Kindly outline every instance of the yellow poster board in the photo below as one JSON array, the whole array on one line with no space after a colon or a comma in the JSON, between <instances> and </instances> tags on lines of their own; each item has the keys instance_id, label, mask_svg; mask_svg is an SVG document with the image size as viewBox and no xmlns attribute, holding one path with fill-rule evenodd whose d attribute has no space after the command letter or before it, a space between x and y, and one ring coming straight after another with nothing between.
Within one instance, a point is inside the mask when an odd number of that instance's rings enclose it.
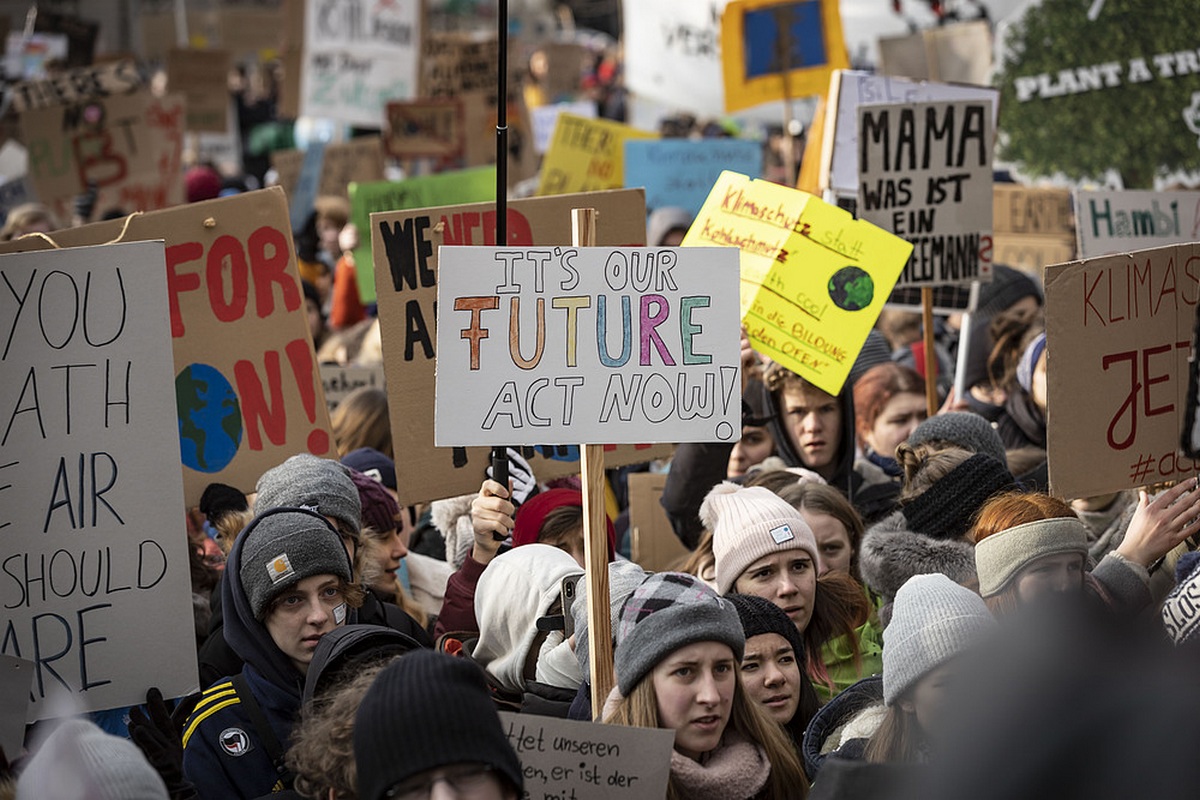
<instances>
[{"instance_id":1,"label":"yellow poster board","mask_svg":"<svg viewBox=\"0 0 1200 800\"><path fill-rule=\"evenodd\" d=\"M621 188L625 185L624 144L627 139L657 139L659 135L609 120L591 119L568 113L560 113L545 157L537 194L543 196Z\"/></svg>"}]
</instances>

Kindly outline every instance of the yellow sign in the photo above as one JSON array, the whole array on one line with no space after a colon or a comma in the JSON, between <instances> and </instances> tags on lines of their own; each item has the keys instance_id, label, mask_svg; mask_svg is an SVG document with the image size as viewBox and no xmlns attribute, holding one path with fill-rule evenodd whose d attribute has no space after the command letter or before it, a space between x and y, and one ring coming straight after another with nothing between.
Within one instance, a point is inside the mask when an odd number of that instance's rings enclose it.
<instances>
[{"instance_id":1,"label":"yellow sign","mask_svg":"<svg viewBox=\"0 0 1200 800\"><path fill-rule=\"evenodd\" d=\"M724 9L721 27L722 56L725 84L725 107L730 112L783 99L826 93L833 70L849 68L837 0L732 0Z\"/></svg>"},{"instance_id":2,"label":"yellow sign","mask_svg":"<svg viewBox=\"0 0 1200 800\"><path fill-rule=\"evenodd\" d=\"M548 150L545 156L537 195L541 196L596 191L623 187L625 183L624 164L624 142L628 139L656 139L657 134L639 130L623 124L606 120L590 119L562 112L558 117Z\"/></svg>"},{"instance_id":3,"label":"yellow sign","mask_svg":"<svg viewBox=\"0 0 1200 800\"><path fill-rule=\"evenodd\" d=\"M794 230L754 298L744 320L753 347L830 394L838 395L868 335L911 254L912 244L868 222L854 219L849 213L809 195Z\"/></svg>"}]
</instances>

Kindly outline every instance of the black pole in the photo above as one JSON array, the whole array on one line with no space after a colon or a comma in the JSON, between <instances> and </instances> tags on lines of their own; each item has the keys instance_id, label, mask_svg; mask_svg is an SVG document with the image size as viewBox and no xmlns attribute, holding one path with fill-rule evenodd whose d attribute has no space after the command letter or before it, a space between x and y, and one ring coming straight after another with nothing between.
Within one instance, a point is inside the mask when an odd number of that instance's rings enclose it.
<instances>
[{"instance_id":1,"label":"black pole","mask_svg":"<svg viewBox=\"0 0 1200 800\"><path fill-rule=\"evenodd\" d=\"M507 137L508 132L507 119L508 7L508 0L498 0L498 61L497 94L496 157L496 182L495 205L496 212L495 245L507 246ZM507 489L509 483L508 460L505 446L494 446L491 451L492 478ZM504 536L493 534L495 538L502 540Z\"/></svg>"}]
</instances>

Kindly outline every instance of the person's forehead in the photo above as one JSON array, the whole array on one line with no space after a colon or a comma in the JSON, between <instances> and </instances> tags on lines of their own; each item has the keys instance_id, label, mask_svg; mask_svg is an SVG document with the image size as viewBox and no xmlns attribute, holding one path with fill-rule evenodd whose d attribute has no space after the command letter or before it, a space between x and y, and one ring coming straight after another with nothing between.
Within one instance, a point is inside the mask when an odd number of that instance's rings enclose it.
<instances>
[{"instance_id":1,"label":"person's forehead","mask_svg":"<svg viewBox=\"0 0 1200 800\"><path fill-rule=\"evenodd\" d=\"M803 401L810 405L821 404L828 402L834 402L837 398L814 386L791 383L784 388L784 396L790 399L798 399Z\"/></svg>"}]
</instances>

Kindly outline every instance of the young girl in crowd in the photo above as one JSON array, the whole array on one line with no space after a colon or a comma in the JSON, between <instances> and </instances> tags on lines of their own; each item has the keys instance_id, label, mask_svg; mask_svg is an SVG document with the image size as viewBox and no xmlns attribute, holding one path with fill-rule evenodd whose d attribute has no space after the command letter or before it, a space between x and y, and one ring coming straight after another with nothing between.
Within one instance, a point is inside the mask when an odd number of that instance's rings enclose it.
<instances>
[{"instance_id":1,"label":"young girl in crowd","mask_svg":"<svg viewBox=\"0 0 1200 800\"><path fill-rule=\"evenodd\" d=\"M617 686L606 707L605 723L675 729L675 742L667 795L670 800L731 800L805 798L808 782L797 757L781 727L765 715L744 689L737 669L744 652L745 638L737 612L731 602L722 599L692 576L681 573L658 573L647 578L632 594L621 610L614 658Z\"/></svg>"},{"instance_id":2,"label":"young girl in crowd","mask_svg":"<svg viewBox=\"0 0 1200 800\"><path fill-rule=\"evenodd\" d=\"M863 472L875 467L899 485L903 472L895 456L897 446L906 440L927 415L927 406L924 390L924 381L915 370L893 363L872 366L853 386L853 395L858 441L863 456L856 464L856 469Z\"/></svg>"}]
</instances>

